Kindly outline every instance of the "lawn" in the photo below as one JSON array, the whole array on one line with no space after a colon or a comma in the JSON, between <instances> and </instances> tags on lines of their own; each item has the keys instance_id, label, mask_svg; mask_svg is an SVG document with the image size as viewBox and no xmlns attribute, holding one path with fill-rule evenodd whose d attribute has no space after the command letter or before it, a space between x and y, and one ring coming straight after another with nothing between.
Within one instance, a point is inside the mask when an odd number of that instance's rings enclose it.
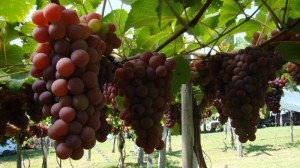
<instances>
[{"instance_id":1,"label":"lawn","mask_svg":"<svg viewBox=\"0 0 300 168\"><path fill-rule=\"evenodd\" d=\"M207 166L213 168L223 168L227 166L229 168L296 168L300 167L300 126L294 127L294 144L290 143L290 126L285 127L271 127L258 129L257 134L256 132L257 138L254 142L248 142L243 145L243 153L244 157L238 157L236 150L231 149L230 140L230 134L228 134L225 141L225 132L223 132L202 134L202 144L205 155ZM78 161L63 160L61 164L63 168L69 168L73 167L78 168L100 168L117 167L118 159L119 155L116 148L116 153L111 153L112 147L112 140L108 140L104 143L98 143L97 147L106 154L109 161L104 158L97 150L97 148L92 149L91 161L86 161L85 157ZM167 167L181 167L181 136L172 136L172 152L167 152ZM25 167L38 168L42 167L42 155L41 150L29 150L23 151L24 163ZM137 158L134 154L134 144L132 141L126 140L126 167L137 167ZM16 168L16 157L14 156L0 157L0 168ZM56 168L58 165L53 149L48 157L48 168ZM153 167L157 167L157 162L158 154L156 151L153 156ZM145 163L142 167L146 167L146 161ZM226 144L228 148L226 150L225 145Z\"/></svg>"}]
</instances>

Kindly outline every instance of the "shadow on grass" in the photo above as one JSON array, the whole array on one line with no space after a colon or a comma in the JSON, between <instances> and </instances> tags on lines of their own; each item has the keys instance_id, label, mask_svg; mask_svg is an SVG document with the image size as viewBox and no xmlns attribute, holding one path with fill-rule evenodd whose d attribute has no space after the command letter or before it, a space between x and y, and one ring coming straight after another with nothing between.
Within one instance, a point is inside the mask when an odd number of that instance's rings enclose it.
<instances>
[{"instance_id":1,"label":"shadow on grass","mask_svg":"<svg viewBox=\"0 0 300 168\"><path fill-rule=\"evenodd\" d=\"M249 146L247 146L243 147L243 153L246 155L248 155L252 153L256 153L255 156L258 156L264 154L271 156L270 151L277 151L281 149L275 149L274 145L253 145L249 144Z\"/></svg>"},{"instance_id":2,"label":"shadow on grass","mask_svg":"<svg viewBox=\"0 0 300 168\"><path fill-rule=\"evenodd\" d=\"M180 160L172 160L167 158L171 156L174 157L181 158L181 151L177 150L179 151L175 151L169 152L167 150L166 157L166 163L165 167L169 168L173 168L178 167L179 164L180 166ZM144 154L144 163L140 165L137 164L139 163L126 162L126 159L125 162L125 167L134 168L142 168L147 167L147 155ZM152 166L154 167L158 167L157 163L158 165L159 152L155 152L153 153L152 162ZM115 168L117 166L117 162L115 166L111 166L108 168Z\"/></svg>"},{"instance_id":3,"label":"shadow on grass","mask_svg":"<svg viewBox=\"0 0 300 168\"><path fill-rule=\"evenodd\" d=\"M42 156L43 154L41 150L42 149L31 149L29 150L22 150L22 153L24 160L38 158ZM16 162L16 152L15 154L7 155L9 156L4 156L0 157L0 163L3 162Z\"/></svg>"}]
</instances>

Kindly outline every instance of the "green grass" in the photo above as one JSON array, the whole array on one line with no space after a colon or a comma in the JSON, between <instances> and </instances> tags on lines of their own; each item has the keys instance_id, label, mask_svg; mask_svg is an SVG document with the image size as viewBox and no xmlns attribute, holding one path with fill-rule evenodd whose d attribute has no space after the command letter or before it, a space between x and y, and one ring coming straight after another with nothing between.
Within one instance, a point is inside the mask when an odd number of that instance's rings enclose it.
<instances>
[{"instance_id":1,"label":"green grass","mask_svg":"<svg viewBox=\"0 0 300 168\"><path fill-rule=\"evenodd\" d=\"M225 141L225 132L202 134L202 145L205 155L206 163L208 167L217 168L222 168L226 165L230 168L296 168L300 167L300 126L294 127L294 144L290 143L290 127L286 127L274 127L258 129L257 134L256 132L257 138L254 142L248 142L243 145L243 151L244 157L237 157L237 151L230 148L230 134L228 134ZM92 150L91 161L86 161L85 157L78 161L71 161L74 168L102 168L117 167L118 159L119 155L117 149L115 153L111 153L112 147L112 140L109 140L104 143L98 143L97 145L108 157L113 162L109 163L99 154L95 148ZM181 136L172 136L172 152L167 152L167 167L181 167ZM31 150L23 151L24 163L26 167L36 168L40 168L42 164L42 155L41 150ZM126 140L126 160L125 158L126 167L138 167L136 163L138 158L133 154L134 144L132 141ZM14 156L0 157L0 168L16 168L16 157ZM48 159L48 168L54 168L58 167L54 151L52 150ZM72 167L69 160L62 160L62 168L70 168ZM158 154L156 151L153 156L153 167L157 167L157 162ZM225 142L228 148L226 150L224 142ZM146 160L145 163L142 167L146 167Z\"/></svg>"}]
</instances>

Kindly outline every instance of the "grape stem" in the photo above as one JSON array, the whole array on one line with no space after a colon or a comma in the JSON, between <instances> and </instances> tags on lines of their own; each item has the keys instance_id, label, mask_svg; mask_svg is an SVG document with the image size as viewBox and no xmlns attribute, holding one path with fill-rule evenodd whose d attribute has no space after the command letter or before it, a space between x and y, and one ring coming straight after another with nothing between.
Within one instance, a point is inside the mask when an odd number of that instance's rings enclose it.
<instances>
[{"instance_id":1,"label":"grape stem","mask_svg":"<svg viewBox=\"0 0 300 168\"><path fill-rule=\"evenodd\" d=\"M282 30L282 22L281 24L280 20L274 12L270 7L265 1L266 0L262 0L262 2L266 8L267 8L274 20L277 28L280 30Z\"/></svg>"},{"instance_id":2,"label":"grape stem","mask_svg":"<svg viewBox=\"0 0 300 168\"><path fill-rule=\"evenodd\" d=\"M199 120L200 116L199 112L201 112L205 109L207 102L208 101L204 98L202 98L200 103L198 106L197 103L194 93L192 93L193 101L193 118L194 136L194 150L197 160L199 168L207 168L202 151L201 140L201 135L200 124Z\"/></svg>"},{"instance_id":3,"label":"grape stem","mask_svg":"<svg viewBox=\"0 0 300 168\"><path fill-rule=\"evenodd\" d=\"M59 0L50 0L50 3L55 3L59 5L60 5L60 4Z\"/></svg>"},{"instance_id":4,"label":"grape stem","mask_svg":"<svg viewBox=\"0 0 300 168\"><path fill-rule=\"evenodd\" d=\"M207 0L193 20L190 21L188 25L190 27L194 27L197 23L206 10L210 5L213 1L214 0ZM159 51L169 44L169 43L173 41L189 29L186 28L184 27L180 30L166 41L154 50L154 52L158 52Z\"/></svg>"},{"instance_id":5,"label":"grape stem","mask_svg":"<svg viewBox=\"0 0 300 168\"><path fill-rule=\"evenodd\" d=\"M287 28L281 31L276 35L260 45L258 46L260 47L264 47L266 46L277 39L278 38L285 34L295 27L300 24L300 19L299 17L296 21L295 19L295 22L289 26L287 26Z\"/></svg>"}]
</instances>

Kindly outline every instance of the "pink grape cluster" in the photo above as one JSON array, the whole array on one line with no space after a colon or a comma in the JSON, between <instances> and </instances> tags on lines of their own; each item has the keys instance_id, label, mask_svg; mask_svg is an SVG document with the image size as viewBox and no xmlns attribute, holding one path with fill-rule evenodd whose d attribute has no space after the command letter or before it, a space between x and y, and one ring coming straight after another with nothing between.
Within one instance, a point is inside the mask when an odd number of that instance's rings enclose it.
<instances>
[{"instance_id":1,"label":"pink grape cluster","mask_svg":"<svg viewBox=\"0 0 300 168\"><path fill-rule=\"evenodd\" d=\"M32 15L32 20L37 26L33 31L33 37L38 43L36 50L31 57L32 64L30 72L33 77L40 78L34 82L32 87L35 93L35 100L43 105L43 113L48 116L52 116L52 124L49 128L48 132L48 136L55 140L55 148L57 156L62 159L71 158L75 160L82 158L85 149L91 149L101 136L101 115L100 110L104 107L105 103L102 92L99 88L99 83L98 78L100 67L100 62L104 53L110 54L113 48L119 47L121 42L116 36L114 32L115 28L113 24L102 22L102 15L93 12L79 18L75 11L53 3L49 3L43 10L36 10Z\"/></svg>"}]
</instances>

